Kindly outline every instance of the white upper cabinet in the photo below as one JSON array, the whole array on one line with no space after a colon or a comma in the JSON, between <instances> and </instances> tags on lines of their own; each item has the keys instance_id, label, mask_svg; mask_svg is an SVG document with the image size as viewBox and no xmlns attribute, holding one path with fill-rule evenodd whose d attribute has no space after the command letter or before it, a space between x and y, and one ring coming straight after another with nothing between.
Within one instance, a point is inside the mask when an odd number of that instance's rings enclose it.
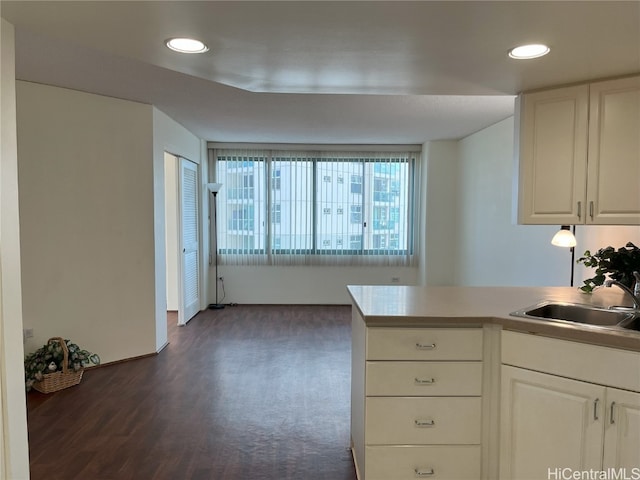
<instances>
[{"instance_id":1,"label":"white upper cabinet","mask_svg":"<svg viewBox=\"0 0 640 480\"><path fill-rule=\"evenodd\" d=\"M640 224L640 77L636 77L595 83L590 86L590 108L587 189L588 210L587 223L600 224Z\"/></svg>"},{"instance_id":2,"label":"white upper cabinet","mask_svg":"<svg viewBox=\"0 0 640 480\"><path fill-rule=\"evenodd\" d=\"M640 224L640 76L522 94L519 98L516 112L518 133L516 147L519 154L518 197L518 224Z\"/></svg>"},{"instance_id":3,"label":"white upper cabinet","mask_svg":"<svg viewBox=\"0 0 640 480\"><path fill-rule=\"evenodd\" d=\"M520 142L519 203L519 223L532 224L575 224L584 222L584 205L586 194L587 156L588 104L588 85L576 86L522 95L519 99L520 127Z\"/></svg>"}]
</instances>

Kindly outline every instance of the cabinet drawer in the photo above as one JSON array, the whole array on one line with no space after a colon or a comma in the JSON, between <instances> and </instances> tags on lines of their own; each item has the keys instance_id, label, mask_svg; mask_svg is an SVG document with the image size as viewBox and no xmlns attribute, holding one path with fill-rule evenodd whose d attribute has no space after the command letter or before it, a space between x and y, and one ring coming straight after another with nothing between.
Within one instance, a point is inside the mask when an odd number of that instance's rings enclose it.
<instances>
[{"instance_id":1,"label":"cabinet drawer","mask_svg":"<svg viewBox=\"0 0 640 480\"><path fill-rule=\"evenodd\" d=\"M476 328L454 328L450 329L432 328L395 328L374 327L367 329L367 339L366 354L367 360L482 360L482 329Z\"/></svg>"},{"instance_id":2,"label":"cabinet drawer","mask_svg":"<svg viewBox=\"0 0 640 480\"><path fill-rule=\"evenodd\" d=\"M382 361L368 361L366 365L366 395L371 396L477 396L481 395L482 377L482 362L416 362L398 361L394 362Z\"/></svg>"},{"instance_id":3,"label":"cabinet drawer","mask_svg":"<svg viewBox=\"0 0 640 480\"><path fill-rule=\"evenodd\" d=\"M368 445L415 444L419 445L436 444L479 444L481 432L481 397L368 397L366 401L365 428Z\"/></svg>"},{"instance_id":4,"label":"cabinet drawer","mask_svg":"<svg viewBox=\"0 0 640 480\"><path fill-rule=\"evenodd\" d=\"M365 472L367 480L414 480L418 478L436 478L440 480L478 480L481 476L481 455L480 446L371 446L366 448Z\"/></svg>"}]
</instances>

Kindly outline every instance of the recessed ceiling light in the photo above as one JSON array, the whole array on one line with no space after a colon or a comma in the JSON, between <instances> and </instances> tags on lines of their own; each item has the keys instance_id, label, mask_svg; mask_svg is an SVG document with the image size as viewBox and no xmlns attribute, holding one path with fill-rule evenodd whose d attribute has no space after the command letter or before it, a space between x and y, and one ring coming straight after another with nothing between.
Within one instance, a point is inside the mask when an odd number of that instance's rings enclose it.
<instances>
[{"instance_id":1,"label":"recessed ceiling light","mask_svg":"<svg viewBox=\"0 0 640 480\"><path fill-rule=\"evenodd\" d=\"M550 49L548 46L541 44L531 44L519 46L514 48L509 51L509 57L516 59L528 59L537 58L545 55L549 53Z\"/></svg>"},{"instance_id":2,"label":"recessed ceiling light","mask_svg":"<svg viewBox=\"0 0 640 480\"><path fill-rule=\"evenodd\" d=\"M208 51L209 49L206 44L196 39L183 37L179 38L174 38L168 39L165 43L168 48L177 52L184 53L203 53Z\"/></svg>"}]
</instances>

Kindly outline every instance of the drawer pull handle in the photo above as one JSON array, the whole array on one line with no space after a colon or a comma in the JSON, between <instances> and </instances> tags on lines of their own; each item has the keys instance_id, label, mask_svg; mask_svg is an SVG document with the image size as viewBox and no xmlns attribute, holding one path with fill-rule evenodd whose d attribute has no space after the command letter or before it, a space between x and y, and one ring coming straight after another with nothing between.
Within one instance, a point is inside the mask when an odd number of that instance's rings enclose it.
<instances>
[{"instance_id":1,"label":"drawer pull handle","mask_svg":"<svg viewBox=\"0 0 640 480\"><path fill-rule=\"evenodd\" d=\"M436 344L434 343L428 344L416 343L416 348L420 350L432 350L436 348Z\"/></svg>"},{"instance_id":2,"label":"drawer pull handle","mask_svg":"<svg viewBox=\"0 0 640 480\"><path fill-rule=\"evenodd\" d=\"M415 469L415 476L421 478L425 477L434 476L436 472L432 469L427 470L425 469L417 469L419 468Z\"/></svg>"},{"instance_id":3,"label":"drawer pull handle","mask_svg":"<svg viewBox=\"0 0 640 480\"><path fill-rule=\"evenodd\" d=\"M614 416L615 412L615 402L612 402L610 408L610 424L615 424L615 420Z\"/></svg>"},{"instance_id":4,"label":"drawer pull handle","mask_svg":"<svg viewBox=\"0 0 640 480\"><path fill-rule=\"evenodd\" d=\"M435 384L435 379L433 378L423 378L425 379L417 378L417 376L414 380L416 385L430 385Z\"/></svg>"},{"instance_id":5,"label":"drawer pull handle","mask_svg":"<svg viewBox=\"0 0 640 480\"><path fill-rule=\"evenodd\" d=\"M596 398L594 402L593 418L595 422L599 420L598 409L599 411L599 405L600 399L598 398Z\"/></svg>"},{"instance_id":6,"label":"drawer pull handle","mask_svg":"<svg viewBox=\"0 0 640 480\"><path fill-rule=\"evenodd\" d=\"M431 427L435 426L435 421L433 420L424 420L416 419L414 422L416 427L422 427L420 428L427 427Z\"/></svg>"}]
</instances>

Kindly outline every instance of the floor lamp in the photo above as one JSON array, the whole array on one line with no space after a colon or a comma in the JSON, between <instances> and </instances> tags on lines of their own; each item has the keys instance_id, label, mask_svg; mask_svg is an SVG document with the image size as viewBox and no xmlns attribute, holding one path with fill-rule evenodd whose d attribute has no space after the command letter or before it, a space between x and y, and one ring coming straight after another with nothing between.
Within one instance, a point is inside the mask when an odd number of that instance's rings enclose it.
<instances>
[{"instance_id":1,"label":"floor lamp","mask_svg":"<svg viewBox=\"0 0 640 480\"><path fill-rule=\"evenodd\" d=\"M223 309L224 305L218 303L218 286L219 278L218 274L217 237L217 194L223 185L220 183L208 183L207 186L208 191L212 193L213 197L213 239L215 239L215 249L214 253L215 269L215 303L209 305L208 308L213 309Z\"/></svg>"},{"instance_id":2,"label":"floor lamp","mask_svg":"<svg viewBox=\"0 0 640 480\"><path fill-rule=\"evenodd\" d=\"M570 226L564 224L559 231L555 234L551 242L553 245L563 247L569 247L571 255L571 273L570 286L574 287L574 276L575 254L575 247L577 244L575 234L575 225L572 226L572 230L570 230Z\"/></svg>"}]
</instances>

